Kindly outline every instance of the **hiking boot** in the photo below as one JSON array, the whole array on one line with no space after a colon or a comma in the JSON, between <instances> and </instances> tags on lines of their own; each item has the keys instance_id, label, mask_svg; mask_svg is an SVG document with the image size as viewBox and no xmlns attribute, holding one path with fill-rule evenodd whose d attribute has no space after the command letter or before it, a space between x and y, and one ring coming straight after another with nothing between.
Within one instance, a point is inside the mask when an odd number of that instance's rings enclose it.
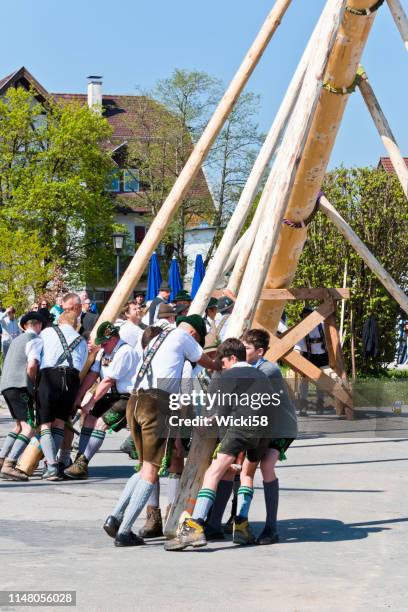
<instances>
[{"instance_id":1,"label":"hiking boot","mask_svg":"<svg viewBox=\"0 0 408 612\"><path fill-rule=\"evenodd\" d=\"M207 541L212 541L225 540L225 536L223 528L219 529L215 528L209 524L206 524L204 528L205 536Z\"/></svg>"},{"instance_id":2,"label":"hiking boot","mask_svg":"<svg viewBox=\"0 0 408 612\"><path fill-rule=\"evenodd\" d=\"M137 460L138 459L138 455L133 440L131 436L128 436L121 445L120 448L121 451L129 456L129 458L133 460Z\"/></svg>"},{"instance_id":3,"label":"hiking boot","mask_svg":"<svg viewBox=\"0 0 408 612\"><path fill-rule=\"evenodd\" d=\"M108 516L103 526L103 528L108 535L113 538L115 538L119 529L120 525L120 521L117 518L112 515Z\"/></svg>"},{"instance_id":4,"label":"hiking boot","mask_svg":"<svg viewBox=\"0 0 408 612\"><path fill-rule=\"evenodd\" d=\"M56 465L49 465L42 475L42 479L50 481L62 481L63 479L60 475L58 470L58 466Z\"/></svg>"},{"instance_id":5,"label":"hiking boot","mask_svg":"<svg viewBox=\"0 0 408 612\"><path fill-rule=\"evenodd\" d=\"M247 519L242 519L240 520L238 516L234 521L233 526L233 543L237 544L246 545L255 544L256 540L250 528L249 523Z\"/></svg>"},{"instance_id":6,"label":"hiking boot","mask_svg":"<svg viewBox=\"0 0 408 612\"><path fill-rule=\"evenodd\" d=\"M116 547L139 546L144 544L144 540L132 532L127 533L118 534L118 533L115 538L114 544Z\"/></svg>"},{"instance_id":7,"label":"hiking boot","mask_svg":"<svg viewBox=\"0 0 408 612\"><path fill-rule=\"evenodd\" d=\"M190 518L184 519L184 521L176 537L165 542L164 549L168 551L176 551L185 549L189 546L196 547L201 547L206 545L207 541L205 537L203 526Z\"/></svg>"},{"instance_id":8,"label":"hiking boot","mask_svg":"<svg viewBox=\"0 0 408 612\"><path fill-rule=\"evenodd\" d=\"M277 532L276 531L272 531L269 527L265 526L261 534L257 537L256 542L257 544L262 545L270 545L279 542L279 536Z\"/></svg>"},{"instance_id":9,"label":"hiking boot","mask_svg":"<svg viewBox=\"0 0 408 612\"><path fill-rule=\"evenodd\" d=\"M83 480L88 478L88 461L84 454L79 454L76 458L74 462L71 466L64 470L64 475L70 479L79 480Z\"/></svg>"},{"instance_id":10,"label":"hiking boot","mask_svg":"<svg viewBox=\"0 0 408 612\"><path fill-rule=\"evenodd\" d=\"M1 476L3 479L17 481L28 481L28 476L18 468L16 466L16 461L5 458L1 470Z\"/></svg>"},{"instance_id":11,"label":"hiking boot","mask_svg":"<svg viewBox=\"0 0 408 612\"><path fill-rule=\"evenodd\" d=\"M159 537L163 537L163 526L162 521L161 512L160 508L152 506L147 506L146 515L146 521L144 526L139 530L138 535L146 539Z\"/></svg>"}]
</instances>

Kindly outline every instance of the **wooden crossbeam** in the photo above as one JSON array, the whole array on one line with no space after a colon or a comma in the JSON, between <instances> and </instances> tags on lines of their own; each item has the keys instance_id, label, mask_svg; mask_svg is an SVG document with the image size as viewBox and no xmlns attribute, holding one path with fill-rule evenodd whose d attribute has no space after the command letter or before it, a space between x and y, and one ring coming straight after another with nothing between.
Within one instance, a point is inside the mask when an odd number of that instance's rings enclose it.
<instances>
[{"instance_id":1,"label":"wooden crossbeam","mask_svg":"<svg viewBox=\"0 0 408 612\"><path fill-rule=\"evenodd\" d=\"M314 311L293 327L286 332L280 339L279 345L277 344L269 349L268 354L268 360L275 362L279 360L296 345L295 344L301 340L316 327L320 324L323 323L327 316L328 316L335 311L335 302L332 300L327 300L320 305L318 309Z\"/></svg>"},{"instance_id":2,"label":"wooden crossbeam","mask_svg":"<svg viewBox=\"0 0 408 612\"><path fill-rule=\"evenodd\" d=\"M294 288L290 289L263 289L260 299L265 300L325 300L331 298L337 300L350 299L350 290L347 288Z\"/></svg>"},{"instance_id":3,"label":"wooden crossbeam","mask_svg":"<svg viewBox=\"0 0 408 612\"><path fill-rule=\"evenodd\" d=\"M334 380L320 369L305 358L296 351L291 351L282 358L294 371L306 377L312 382L350 408L348 415L352 416L353 401L349 391L344 388L343 384ZM273 346L282 341L271 335L271 345Z\"/></svg>"}]
</instances>

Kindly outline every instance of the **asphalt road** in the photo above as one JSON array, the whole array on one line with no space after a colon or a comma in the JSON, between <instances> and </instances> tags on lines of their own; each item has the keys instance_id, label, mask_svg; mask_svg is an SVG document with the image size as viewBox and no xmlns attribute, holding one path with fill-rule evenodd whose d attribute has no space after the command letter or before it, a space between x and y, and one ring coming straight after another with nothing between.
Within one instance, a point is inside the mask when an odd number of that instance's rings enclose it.
<instances>
[{"instance_id":1,"label":"asphalt road","mask_svg":"<svg viewBox=\"0 0 408 612\"><path fill-rule=\"evenodd\" d=\"M288 450L288 459L279 469L281 490L280 513L280 544L263 547L236 547L230 540L210 544L207 548L179 553L165 552L160 538L138 548L116 549L101 527L132 470L131 462L118 450L122 434L110 435L91 464L89 481L49 483L35 477L27 483L0 482L0 585L2 590L76 590L77 610L164 611L216 610L227 611L349 611L406 610L406 583L408 522L406 474L408 461L408 439L401 439L407 429L393 427L386 438L375 437L376 428L362 434L359 428L345 435L348 426L331 438L324 432L329 417L309 417L306 434ZM255 531L260 531L264 515L262 484L257 474L255 495L250 517ZM0 409L0 444L10 424L6 410ZM166 504L166 479L162 480L162 509ZM24 610L19 607L1 607L5 609ZM141 526L144 519L140 517L136 526Z\"/></svg>"}]
</instances>

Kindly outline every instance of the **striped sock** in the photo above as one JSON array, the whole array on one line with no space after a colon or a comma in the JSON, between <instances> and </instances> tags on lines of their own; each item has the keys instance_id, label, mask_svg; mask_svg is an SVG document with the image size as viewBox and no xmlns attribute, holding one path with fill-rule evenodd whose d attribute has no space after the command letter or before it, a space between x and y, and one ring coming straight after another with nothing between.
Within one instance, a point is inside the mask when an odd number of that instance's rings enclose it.
<instances>
[{"instance_id":1,"label":"striped sock","mask_svg":"<svg viewBox=\"0 0 408 612\"><path fill-rule=\"evenodd\" d=\"M26 436L23 434L19 434L8 456L9 459L13 461L17 461L18 457L23 453L28 444L30 439Z\"/></svg>"},{"instance_id":2,"label":"striped sock","mask_svg":"<svg viewBox=\"0 0 408 612\"><path fill-rule=\"evenodd\" d=\"M192 519L204 522L206 519L210 509L214 502L216 494L216 491L206 488L201 488L197 496L197 500L194 509Z\"/></svg>"},{"instance_id":3,"label":"striped sock","mask_svg":"<svg viewBox=\"0 0 408 612\"><path fill-rule=\"evenodd\" d=\"M238 490L237 511L237 517L247 519L248 517L249 509L252 501L254 490L253 488L245 486L241 486Z\"/></svg>"},{"instance_id":4,"label":"striped sock","mask_svg":"<svg viewBox=\"0 0 408 612\"><path fill-rule=\"evenodd\" d=\"M18 436L19 435L13 432L9 432L6 438L2 448L0 452L0 458L4 459L10 452Z\"/></svg>"},{"instance_id":5,"label":"striped sock","mask_svg":"<svg viewBox=\"0 0 408 612\"><path fill-rule=\"evenodd\" d=\"M87 445L85 449L84 454L86 458L89 462L99 449L102 445L106 435L105 431L94 429L91 434Z\"/></svg>"},{"instance_id":6,"label":"striped sock","mask_svg":"<svg viewBox=\"0 0 408 612\"><path fill-rule=\"evenodd\" d=\"M63 440L64 436L64 428L52 427L51 431L52 433L53 438L56 452L59 450Z\"/></svg>"},{"instance_id":7,"label":"striped sock","mask_svg":"<svg viewBox=\"0 0 408 612\"><path fill-rule=\"evenodd\" d=\"M54 441L52 435L52 430L48 428L46 429L42 429L40 435L40 442L43 453L48 465L49 466L57 464L56 457L56 453Z\"/></svg>"},{"instance_id":8,"label":"striped sock","mask_svg":"<svg viewBox=\"0 0 408 612\"><path fill-rule=\"evenodd\" d=\"M78 447L78 453L83 454L86 448L93 430L92 428L86 427L82 427L81 429L79 442Z\"/></svg>"}]
</instances>

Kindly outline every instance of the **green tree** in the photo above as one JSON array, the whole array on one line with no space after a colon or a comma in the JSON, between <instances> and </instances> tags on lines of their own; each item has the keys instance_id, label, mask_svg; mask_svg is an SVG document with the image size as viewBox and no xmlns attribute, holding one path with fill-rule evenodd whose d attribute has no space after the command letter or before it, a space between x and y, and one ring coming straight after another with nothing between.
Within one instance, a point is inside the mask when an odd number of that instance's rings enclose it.
<instances>
[{"instance_id":1,"label":"green tree","mask_svg":"<svg viewBox=\"0 0 408 612\"><path fill-rule=\"evenodd\" d=\"M346 302L345 335L344 349L348 369L351 370L351 342L350 313L353 312L357 373L362 374L379 373L385 363L393 361L395 354L396 329L401 313L399 306L325 215L319 211L309 227L308 238L298 266L294 286L319 287L342 286L345 261L348 267L347 284L351 291L351 299ZM381 263L404 290L408 289L408 209L406 199L397 178L380 169L364 168L345 169L341 167L327 174L324 182L323 189L328 198ZM365 361L362 349L362 330L364 322L372 313L375 317L378 325L380 342L380 354L377 359ZM295 321L302 306L287 306L291 322Z\"/></svg>"},{"instance_id":2,"label":"green tree","mask_svg":"<svg viewBox=\"0 0 408 612\"><path fill-rule=\"evenodd\" d=\"M105 191L108 177L112 167L110 156L103 146L111 132L107 121L94 111L75 103L59 104L50 99L41 104L35 100L34 92L11 88L0 102L0 219L3 226L12 234L19 232L29 241L34 235L38 249L42 249L43 269L49 272L48 278L42 278L43 289L52 276L52 269L63 269L68 285L77 286L83 283L84 279L96 281L104 276L109 266L108 250L113 218L113 206ZM32 270L27 270L28 278Z\"/></svg>"}]
</instances>

